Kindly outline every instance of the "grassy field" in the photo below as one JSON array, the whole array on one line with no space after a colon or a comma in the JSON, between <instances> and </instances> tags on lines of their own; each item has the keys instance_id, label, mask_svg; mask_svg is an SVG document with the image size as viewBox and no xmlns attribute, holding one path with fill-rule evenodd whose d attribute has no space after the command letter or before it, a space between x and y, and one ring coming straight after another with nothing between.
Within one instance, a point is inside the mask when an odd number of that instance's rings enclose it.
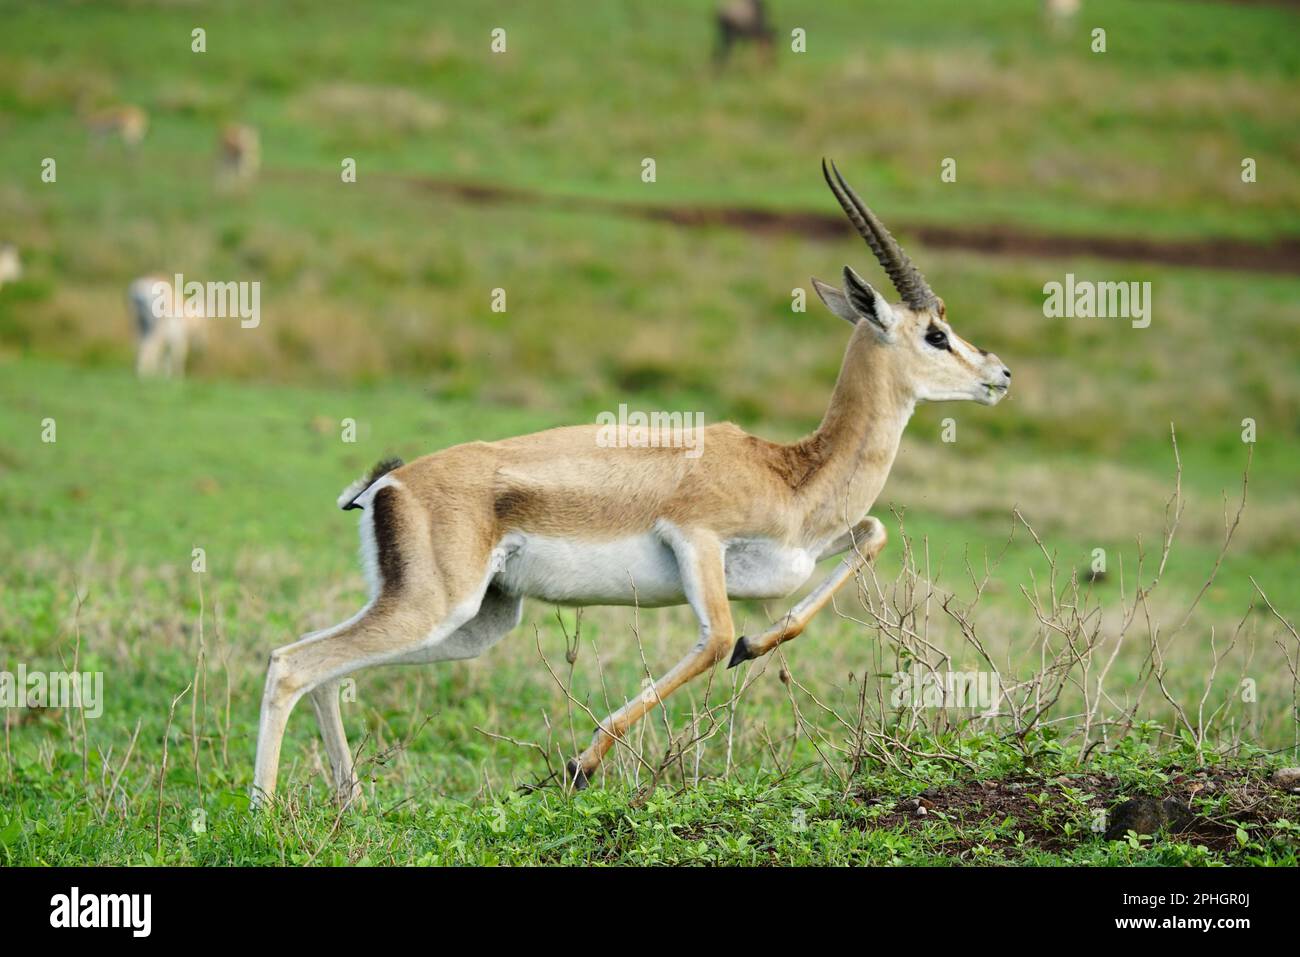
<instances>
[{"instance_id":1,"label":"grassy field","mask_svg":"<svg viewBox=\"0 0 1300 957\"><path fill-rule=\"evenodd\" d=\"M777 71L748 60L719 79L711 71L711 0L680 0L668 6L637 0L618 4L445 4L435 16L411 3L372 3L362 23L346 3L213 4L197 10L164 4L69 6L8 4L2 108L48 143L76 136L74 112L81 100L142 102L155 113L151 152L166 165L189 167L217 121L240 117L260 126L276 167L332 173L343 155L357 155L361 171L439 172L569 194L645 198L639 163L647 155L660 161L654 198L806 206L826 201L812 161L824 153L859 159L863 195L888 195L892 214L943 221L996 219L1107 232L1138 230L1172 234L1294 235L1299 192L1294 135L1300 54L1277 40L1294 27L1293 12L1271 5L1094 0L1074 30L1059 36L1045 30L1034 0L933 0L920 4L772 3L779 27L807 31L807 53L784 55ZM31 164L24 137L5 144L0 161ZM1246 187L1237 174L1245 155L1259 161L1260 181ZM939 160L957 158L960 186L939 182ZM196 25L208 29L208 53L191 54L188 35ZM1107 52L1091 53L1089 30L1107 29ZM489 51L490 31L507 29L506 53Z\"/></svg>"},{"instance_id":2,"label":"grassy field","mask_svg":"<svg viewBox=\"0 0 1300 957\"><path fill-rule=\"evenodd\" d=\"M777 656L700 681L644 723L582 795L536 786L587 740L594 718L667 669L695 635L687 609L562 611L531 602L519 629L479 661L358 674L343 713L365 779L366 805L340 815L330 802L311 708L296 710L285 747L281 806L256 818L245 813L266 653L353 613L364 599L353 518L333 507L336 493L377 459L593 419L618 405L697 411L785 440L816 427L848 332L817 304L792 312L791 290L870 259L859 241L676 227L568 205L565 197L831 211L817 162L829 153L887 221L1022 226L1085 235L1273 241L1300 236L1295 48L1281 43L1297 15L1270 5L1093 2L1072 32L1047 33L1033 3L772 4L781 28L805 27L810 46L769 71L744 53L721 75L709 65L709 3L368 5L362 24L347 4L0 4L0 238L20 243L28 274L0 291L0 667L104 672L103 716L52 708L5 709L0 781L0 863L869 863L1296 864L1300 801L1266 782L1273 765L1296 762L1300 507L1295 500L1300 422L1300 278L1106 261L1003 257L911 247L959 331L1015 368L1015 392L1000 407L922 406L875 512L890 525L891 543L872 574ZM186 382L137 381L124 286L146 270L263 283L261 326L216 319ZM1052 691L1043 663L1066 659L1059 698L1039 719L889 707L890 676L917 664L916 628L953 671L995 666L1027 709ZM1044 319L1042 285L1066 276L1152 282L1153 321ZM1097 814L1139 793L1191 801L1194 822L1181 834L1105 842ZM216 126L235 119L260 128L265 168L246 192L219 190L212 177ZM89 140L80 112L125 101L149 109L150 133L136 150ZM446 179L530 189L554 201L468 203L428 187ZM1183 511L1157 588L1135 606L1135 588L1154 579L1177 474L1170 426L1177 432ZM737 626L751 632L784 612L782 603L736 603ZM1105 55L1087 49L1093 21L1109 31ZM1099 643L1086 657L1070 646L1095 625ZM208 53L189 53L189 30L207 28ZM1249 461L1246 507L1224 551ZM508 53L488 52L494 26L508 28ZM341 157L358 159L358 182L339 182ZM1088 581L1096 548L1106 551L1107 574ZM39 182L45 156L58 159L58 182ZM938 179L945 156L958 158L957 183ZM1245 156L1258 160L1259 182L1241 183ZM658 182L640 181L645 156L657 159ZM507 312L490 310L492 289L508 291Z\"/></svg>"},{"instance_id":3,"label":"grassy field","mask_svg":"<svg viewBox=\"0 0 1300 957\"><path fill-rule=\"evenodd\" d=\"M1151 690L1138 723L1086 766L1066 726L1044 725L1023 740L962 724L904 732L895 714L880 721L911 748L955 749L965 763L905 758L896 768L857 756L851 728L864 685L874 696L905 663L883 633L867 626L867 603L849 597L776 660L726 673L670 702L665 720L646 721L628 751L615 753L598 788L571 799L555 789L518 794L559 766L602 711L671 663L694 630L688 612L592 609L583 616L573 669L565 661L575 617L532 603L518 632L479 662L361 674L344 713L368 783L369 804L340 823L327 797L314 721L304 708L290 725L283 814L253 825L244 812L265 652L305 631L341 620L364 600L350 518L332 507L334 488L386 450L513 432L546 424L545 415L452 400L435 403L406 386L352 391L205 383L137 385L128 373L29 361L3 364L0 502L7 516L0 636L8 655L34 669L104 672L104 714L81 725L75 713L50 709L9 712L0 843L8 863L493 862L998 862L1294 862L1294 799L1266 792L1267 748L1288 748L1292 687L1267 614L1248 615L1244 638L1212 685L1211 708L1230 703L1210 742L1197 749ZM1000 555L983 616L1007 680L1047 647L1015 589L1051 571L1023 530ZM1131 794L1185 789L1196 774L1208 775L1201 832L1150 847L1100 841L1090 828L1096 812ZM999 553L1011 516L978 513L955 521L911 503L907 529L927 528L937 593L970 597L959 567L966 551ZM1246 598L1242 567L1268 563L1248 550L1233 559L1171 655L1170 686L1190 707L1207 684L1207 626L1231 632L1235 617L1215 610ZM898 809L909 797L975 780L1013 784L1022 815L966 808L920 828ZM1186 602L1215 557L1208 537L1166 571L1174 596ZM1124 648L1108 688L1122 700L1136 702L1145 651L1139 640ZM949 623L935 620L932 635L966 669L979 665ZM737 624L750 630L781 610L740 603ZM1258 706L1234 701L1238 674L1259 682ZM31 437L47 416L60 425L56 443L35 445ZM893 550L877 569L885 590L902 562ZM359 442L341 443L337 419L357 419ZM1118 603L1113 579L1098 599L1111 615ZM1269 816L1242 815L1264 790ZM1159 601L1157 615L1172 624L1182 608ZM205 573L192 572L192 549L204 549ZM663 756L700 736L665 768ZM1065 545L1086 564L1085 545Z\"/></svg>"}]
</instances>

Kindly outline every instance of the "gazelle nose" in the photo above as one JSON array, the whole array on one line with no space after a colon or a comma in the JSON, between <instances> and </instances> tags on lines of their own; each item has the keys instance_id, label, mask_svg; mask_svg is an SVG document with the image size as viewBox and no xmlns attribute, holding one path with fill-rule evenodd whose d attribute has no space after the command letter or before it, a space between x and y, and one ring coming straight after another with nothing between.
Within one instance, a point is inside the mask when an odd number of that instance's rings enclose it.
<instances>
[{"instance_id":1,"label":"gazelle nose","mask_svg":"<svg viewBox=\"0 0 1300 957\"><path fill-rule=\"evenodd\" d=\"M1002 372L1003 376L1008 380L1012 379L1011 378L1011 372L1009 368L1003 367Z\"/></svg>"}]
</instances>

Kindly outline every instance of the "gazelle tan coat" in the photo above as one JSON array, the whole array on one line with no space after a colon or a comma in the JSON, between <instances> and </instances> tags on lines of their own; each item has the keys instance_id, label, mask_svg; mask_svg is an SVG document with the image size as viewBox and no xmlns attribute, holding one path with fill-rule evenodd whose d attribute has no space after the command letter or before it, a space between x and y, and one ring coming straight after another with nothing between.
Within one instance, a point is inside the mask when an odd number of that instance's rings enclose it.
<instances>
[{"instance_id":1,"label":"gazelle tan coat","mask_svg":"<svg viewBox=\"0 0 1300 957\"><path fill-rule=\"evenodd\" d=\"M507 440L464 444L403 465L390 461L342 493L340 507L361 510L361 534L372 599L353 619L278 650L271 655L263 701L254 782L255 801L271 795L275 788L281 741L290 710L303 695L311 694L341 799L350 800L358 789L339 711L338 681L369 665L430 662L478 656L517 625L524 596L561 604L689 604L699 623L699 634L685 656L646 693L603 720L587 749L568 764L570 784L583 787L607 751L642 716L683 684L730 655L731 665L765 654L802 631L811 617L885 542L884 525L867 514L888 477L906 423L918 401L971 400L993 405L1006 393L1011 374L998 358L963 341L946 323L945 308L888 232L839 176L823 167L828 184L904 298L892 306L848 266L841 289L813 280L829 309L854 325L825 419L813 434L790 445L771 442L724 423L704 431L701 455L684 455L682 442L664 441L654 448L610 448L600 442L597 426L562 428ZM789 614L760 635L737 639L728 602L735 598L781 598L804 586L820 559L846 551L849 556Z\"/></svg>"}]
</instances>

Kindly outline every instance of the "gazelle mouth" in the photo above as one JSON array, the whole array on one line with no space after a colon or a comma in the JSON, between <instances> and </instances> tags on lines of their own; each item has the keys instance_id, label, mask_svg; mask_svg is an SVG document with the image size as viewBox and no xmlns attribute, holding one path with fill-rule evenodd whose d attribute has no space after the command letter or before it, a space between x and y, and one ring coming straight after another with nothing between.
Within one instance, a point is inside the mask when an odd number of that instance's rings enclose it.
<instances>
[{"instance_id":1,"label":"gazelle mouth","mask_svg":"<svg viewBox=\"0 0 1300 957\"><path fill-rule=\"evenodd\" d=\"M981 383L984 390L984 397L991 403L998 401L1006 395L1009 387L1005 384L985 383Z\"/></svg>"}]
</instances>

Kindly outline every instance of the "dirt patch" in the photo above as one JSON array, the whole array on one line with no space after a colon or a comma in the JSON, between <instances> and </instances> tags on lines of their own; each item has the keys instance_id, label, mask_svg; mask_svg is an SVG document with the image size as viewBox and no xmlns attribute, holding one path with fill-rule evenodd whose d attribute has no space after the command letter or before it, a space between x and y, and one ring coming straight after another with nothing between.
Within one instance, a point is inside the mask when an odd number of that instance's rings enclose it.
<instances>
[{"instance_id":1,"label":"dirt patch","mask_svg":"<svg viewBox=\"0 0 1300 957\"><path fill-rule=\"evenodd\" d=\"M1300 238L1254 241L1226 238L1175 240L1044 232L1004 224L950 225L890 222L893 231L933 248L966 250L991 255L1042 258L1088 257L1129 262L1143 262L1206 269L1300 275ZM542 206L617 215L691 228L722 227L769 235L797 235L815 239L836 240L854 234L840 213L766 209L740 206L656 205L590 197L557 196L526 189L408 174L369 173L373 177L469 202ZM313 175L309 170L267 170L266 178L298 180Z\"/></svg>"},{"instance_id":2,"label":"dirt patch","mask_svg":"<svg viewBox=\"0 0 1300 957\"><path fill-rule=\"evenodd\" d=\"M1099 826L1107 827L1115 810L1140 793L1107 774L1085 773L1046 779L1025 776L994 780L978 780L923 791L904 800L858 792L853 796L867 805L886 805L890 808L867 827L925 827L929 822L946 820L962 831L986 829L979 837L960 837L944 843L944 849L959 853L979 845L1007 850L1027 845L1055 853L1098 839L1093 829L1099 819L1096 812L1105 811ZM1293 799L1260 771L1205 769L1185 772L1175 771L1159 796L1188 809L1155 837L1208 847L1214 853L1237 847L1237 824L1266 825L1286 816ZM997 837L988 837L986 828L1000 825Z\"/></svg>"}]
</instances>

